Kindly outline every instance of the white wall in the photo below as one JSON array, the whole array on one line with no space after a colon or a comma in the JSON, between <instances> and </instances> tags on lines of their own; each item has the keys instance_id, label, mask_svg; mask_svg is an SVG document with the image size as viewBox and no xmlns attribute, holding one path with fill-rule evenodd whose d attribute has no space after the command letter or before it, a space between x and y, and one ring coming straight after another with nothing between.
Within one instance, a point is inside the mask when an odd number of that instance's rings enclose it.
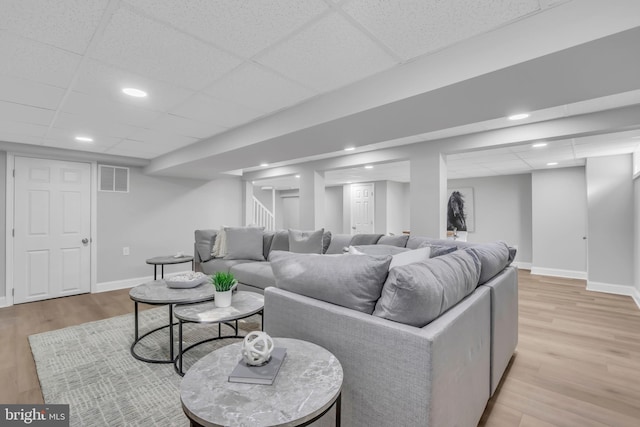
<instances>
[{"instance_id":1,"label":"white wall","mask_svg":"<svg viewBox=\"0 0 640 427\"><path fill-rule=\"evenodd\" d=\"M282 229L300 229L300 199L298 195L294 197L282 197Z\"/></svg>"},{"instance_id":2,"label":"white wall","mask_svg":"<svg viewBox=\"0 0 640 427\"><path fill-rule=\"evenodd\" d=\"M532 273L553 275L577 278L586 278L586 241L582 238L587 235L587 206L585 172L584 167L574 167L534 171L532 177L532 199L533 263Z\"/></svg>"},{"instance_id":3,"label":"white wall","mask_svg":"<svg viewBox=\"0 0 640 427\"><path fill-rule=\"evenodd\" d=\"M221 179L210 182L144 175L140 168L130 168L130 193L117 193L97 192L97 236L98 284L152 275L153 267L145 263L146 259L156 256L174 254L179 251L189 254L193 254L194 229L214 229L224 225L242 225L242 183L240 178ZM187 270L191 267L186 264L165 267L165 272ZM130 255L125 257L122 253L122 247L130 247Z\"/></svg>"},{"instance_id":4,"label":"white wall","mask_svg":"<svg viewBox=\"0 0 640 427\"><path fill-rule=\"evenodd\" d=\"M518 248L516 259L524 267L528 267L532 261L532 208L531 204L532 196L531 174L520 174L516 175L449 180L447 184L449 188L472 187L474 192L475 232L469 232L467 241L472 242L490 242L498 240L502 240Z\"/></svg>"},{"instance_id":5,"label":"white wall","mask_svg":"<svg viewBox=\"0 0 640 427\"><path fill-rule=\"evenodd\" d=\"M253 185L253 195L269 210L273 212L273 205L272 190L262 190L260 186Z\"/></svg>"},{"instance_id":6,"label":"white wall","mask_svg":"<svg viewBox=\"0 0 640 427\"><path fill-rule=\"evenodd\" d=\"M343 186L325 187L325 219L324 228L336 234L339 234L343 233Z\"/></svg>"},{"instance_id":7,"label":"white wall","mask_svg":"<svg viewBox=\"0 0 640 427\"><path fill-rule=\"evenodd\" d=\"M633 180L634 194L634 259L638 259L640 255L640 177ZM634 262L634 278L635 292L634 299L640 308L640 262Z\"/></svg>"},{"instance_id":8,"label":"white wall","mask_svg":"<svg viewBox=\"0 0 640 427\"><path fill-rule=\"evenodd\" d=\"M404 231L409 229L409 214L410 210L409 191L409 184L392 181L387 181L386 194L386 233L392 233L399 236Z\"/></svg>"},{"instance_id":9,"label":"white wall","mask_svg":"<svg viewBox=\"0 0 640 427\"><path fill-rule=\"evenodd\" d=\"M634 256L634 239L633 224L634 196L632 176L632 155L624 155L601 157L587 159L586 169L588 206L588 289L625 293L621 288L633 286Z\"/></svg>"},{"instance_id":10,"label":"white wall","mask_svg":"<svg viewBox=\"0 0 640 427\"><path fill-rule=\"evenodd\" d=\"M385 234L387 233L387 181L375 181L374 183L374 233Z\"/></svg>"}]
</instances>

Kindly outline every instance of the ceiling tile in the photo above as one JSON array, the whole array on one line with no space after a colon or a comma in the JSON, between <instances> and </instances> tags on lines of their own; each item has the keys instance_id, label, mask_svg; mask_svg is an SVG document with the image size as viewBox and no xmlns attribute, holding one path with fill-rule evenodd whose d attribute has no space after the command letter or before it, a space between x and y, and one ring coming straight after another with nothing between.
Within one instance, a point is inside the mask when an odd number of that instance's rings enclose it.
<instances>
[{"instance_id":1,"label":"ceiling tile","mask_svg":"<svg viewBox=\"0 0 640 427\"><path fill-rule=\"evenodd\" d=\"M27 136L36 137L43 137L48 129L48 126L46 126L28 123L4 120L4 118L0 117L0 128L4 132L11 134L22 134Z\"/></svg>"},{"instance_id":2,"label":"ceiling tile","mask_svg":"<svg viewBox=\"0 0 640 427\"><path fill-rule=\"evenodd\" d=\"M355 0L346 3L342 8L372 33L376 37L400 56L406 60L431 52L481 33L491 30L538 10L539 6L538 0L518 0L506 1L484 0L450 0L446 1L422 0Z\"/></svg>"},{"instance_id":3,"label":"ceiling tile","mask_svg":"<svg viewBox=\"0 0 640 427\"><path fill-rule=\"evenodd\" d=\"M111 67L94 60L87 60L83 65L82 69L74 86L75 91L131 105L159 111L166 111L193 95L194 91L152 79L130 72ZM128 96L122 93L122 89L126 87L138 88L147 92L148 96L144 98L137 98Z\"/></svg>"},{"instance_id":4,"label":"ceiling tile","mask_svg":"<svg viewBox=\"0 0 640 427\"><path fill-rule=\"evenodd\" d=\"M192 137L199 139L209 137L222 132L227 129L212 123L206 123L193 120L172 114L165 114L160 117L151 123L149 126L157 131L166 132L172 132L179 135Z\"/></svg>"},{"instance_id":5,"label":"ceiling tile","mask_svg":"<svg viewBox=\"0 0 640 427\"><path fill-rule=\"evenodd\" d=\"M333 13L324 17L293 37L257 58L257 62L264 64L297 81L303 82L320 91L326 91L334 89L392 67L397 62L376 44L341 16Z\"/></svg>"},{"instance_id":6,"label":"ceiling tile","mask_svg":"<svg viewBox=\"0 0 640 427\"><path fill-rule=\"evenodd\" d=\"M99 24L109 0L2 0L2 13L0 13L0 28L22 36L77 53L84 53Z\"/></svg>"},{"instance_id":7,"label":"ceiling tile","mask_svg":"<svg viewBox=\"0 0 640 427\"><path fill-rule=\"evenodd\" d=\"M31 81L20 78L9 76L3 76L0 80L0 101L5 101L30 106L54 110L57 109L64 95L65 91L60 88Z\"/></svg>"},{"instance_id":8,"label":"ceiling tile","mask_svg":"<svg viewBox=\"0 0 640 427\"><path fill-rule=\"evenodd\" d=\"M68 87L81 60L80 56L52 46L34 41L5 32L0 31L0 57L6 59L0 62L0 74L9 75L64 88Z\"/></svg>"},{"instance_id":9,"label":"ceiling tile","mask_svg":"<svg viewBox=\"0 0 640 427\"><path fill-rule=\"evenodd\" d=\"M53 118L55 113L53 110L35 107L27 106L20 104L0 101L0 118L6 121L22 122L48 126Z\"/></svg>"},{"instance_id":10,"label":"ceiling tile","mask_svg":"<svg viewBox=\"0 0 640 427\"><path fill-rule=\"evenodd\" d=\"M217 125L223 127L232 127L249 121L263 114L262 113L227 101L220 101L204 95L196 95L180 106L171 110L173 114L194 120Z\"/></svg>"},{"instance_id":11,"label":"ceiling tile","mask_svg":"<svg viewBox=\"0 0 640 427\"><path fill-rule=\"evenodd\" d=\"M114 122L133 126L142 127L146 125L156 118L160 116L161 113L147 109L122 103L101 99L77 92L72 92L66 100L62 108L62 111L93 121L98 120L102 117L108 117Z\"/></svg>"},{"instance_id":12,"label":"ceiling tile","mask_svg":"<svg viewBox=\"0 0 640 427\"><path fill-rule=\"evenodd\" d=\"M74 132L74 135L84 134L92 137L96 140L103 137L109 137L122 139L127 137L134 132L141 128L116 122L113 116L97 114L87 116L73 114L64 112L60 112L56 119L55 126L56 128L69 130Z\"/></svg>"},{"instance_id":13,"label":"ceiling tile","mask_svg":"<svg viewBox=\"0 0 640 427\"><path fill-rule=\"evenodd\" d=\"M149 15L162 21L167 22L180 29L247 58L252 56L281 39L328 9L327 4L320 0L259 0L244 0L224 1L194 0L178 2L174 0L125 0L130 4Z\"/></svg>"},{"instance_id":14,"label":"ceiling tile","mask_svg":"<svg viewBox=\"0 0 640 427\"><path fill-rule=\"evenodd\" d=\"M248 63L218 81L205 91L214 98L227 100L263 112L272 112L292 105L313 96L317 93L281 76L270 70L260 66Z\"/></svg>"},{"instance_id":15,"label":"ceiling tile","mask_svg":"<svg viewBox=\"0 0 640 427\"><path fill-rule=\"evenodd\" d=\"M193 90L200 90L240 64L241 60L223 51L167 26L120 7L113 16L94 52L91 57L119 68Z\"/></svg>"},{"instance_id":16,"label":"ceiling tile","mask_svg":"<svg viewBox=\"0 0 640 427\"><path fill-rule=\"evenodd\" d=\"M30 136L25 134L21 134L9 132L0 129L0 141L15 143L19 143L35 145L40 145L43 139L42 137Z\"/></svg>"},{"instance_id":17,"label":"ceiling tile","mask_svg":"<svg viewBox=\"0 0 640 427\"><path fill-rule=\"evenodd\" d=\"M122 140L122 138L105 136L106 135L84 133L72 130L53 127L49 130L43 143L43 145L55 146L60 147L84 151L85 150L93 151L94 150L103 150L116 144ZM90 143L84 142L79 142L74 139L77 136L88 136L93 137L94 141Z\"/></svg>"},{"instance_id":18,"label":"ceiling tile","mask_svg":"<svg viewBox=\"0 0 640 427\"><path fill-rule=\"evenodd\" d=\"M179 135L172 133L163 132L153 129L144 129L133 133L128 139L128 143L137 147L136 149L140 149L143 145L151 151L158 150L166 150L162 152L168 151L196 142L197 138Z\"/></svg>"},{"instance_id":19,"label":"ceiling tile","mask_svg":"<svg viewBox=\"0 0 640 427\"><path fill-rule=\"evenodd\" d=\"M111 154L132 156L135 157L150 158L158 156L174 150L185 145L176 139L173 144L163 144L156 141L152 142L146 141L141 141L130 139L126 139L105 151Z\"/></svg>"}]
</instances>

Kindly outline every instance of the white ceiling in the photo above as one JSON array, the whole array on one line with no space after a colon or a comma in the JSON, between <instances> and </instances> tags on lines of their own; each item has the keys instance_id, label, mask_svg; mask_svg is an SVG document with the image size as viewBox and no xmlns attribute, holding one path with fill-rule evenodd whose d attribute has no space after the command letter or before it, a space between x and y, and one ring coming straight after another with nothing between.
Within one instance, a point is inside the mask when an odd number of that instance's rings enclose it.
<instances>
[{"instance_id":1,"label":"white ceiling","mask_svg":"<svg viewBox=\"0 0 640 427\"><path fill-rule=\"evenodd\" d=\"M462 86L476 76L509 80L488 72L508 67L512 75L520 76L531 88L536 82L528 61L540 57L536 70L554 69L546 55L584 44L640 25L638 1L554 0L343 0L228 0L224 1L120 0L0 0L0 141L152 160L149 172L200 178L230 170L254 171L259 163L284 164L344 154L340 150L354 129L363 130L361 113L402 100L410 103L413 95L445 93L437 90L458 90L471 96L473 86ZM516 105L537 105L531 123L640 103L640 79L618 74L628 68L623 66L593 86L588 67L572 77L576 82L545 82L569 89L549 90L558 96L524 102L506 90L497 96L500 108L470 100L465 118L455 119L453 111L429 111L433 117L441 117L437 126L419 126L422 116L369 119L375 137L351 141L362 151L491 130L514 125L500 118ZM618 128L607 136L579 137L554 142L543 150L529 152L527 146L449 155L450 177L480 176L529 171L555 159L566 166L583 164L585 156L632 151L638 142ZM406 181L406 166L379 164L362 176L362 166L326 172L328 185L370 177ZM146 99L129 98L120 92L124 86L138 87L150 93ZM94 143L79 143L73 139L79 135L92 136ZM569 52L556 62L572 63ZM414 72L414 77L396 78Z\"/></svg>"}]
</instances>

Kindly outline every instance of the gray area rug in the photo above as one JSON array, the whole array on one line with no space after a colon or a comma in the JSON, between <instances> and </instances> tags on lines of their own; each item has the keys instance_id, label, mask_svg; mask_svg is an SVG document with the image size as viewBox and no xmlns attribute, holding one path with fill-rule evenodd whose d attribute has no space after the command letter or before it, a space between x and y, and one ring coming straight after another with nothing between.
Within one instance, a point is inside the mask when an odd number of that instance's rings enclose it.
<instances>
[{"instance_id":1,"label":"gray area rug","mask_svg":"<svg viewBox=\"0 0 640 427\"><path fill-rule=\"evenodd\" d=\"M29 340L45 402L53 404L70 404L71 426L188 426L189 422L181 408L179 392L181 377L175 372L172 364L152 364L135 360L129 352L134 334L134 314L129 314L30 336ZM150 358L167 358L169 349L168 327L143 339L136 348L139 355ZM185 324L183 341L186 345L218 335L218 325ZM140 334L167 323L168 307L162 307L140 312ZM184 371L197 360L217 348L239 341L239 339L223 339L204 344L189 351L184 358ZM240 335L245 335L248 331L260 329L261 318L257 315L239 322ZM234 329L222 325L222 334L231 335ZM175 325L175 339L178 330Z\"/></svg>"}]
</instances>

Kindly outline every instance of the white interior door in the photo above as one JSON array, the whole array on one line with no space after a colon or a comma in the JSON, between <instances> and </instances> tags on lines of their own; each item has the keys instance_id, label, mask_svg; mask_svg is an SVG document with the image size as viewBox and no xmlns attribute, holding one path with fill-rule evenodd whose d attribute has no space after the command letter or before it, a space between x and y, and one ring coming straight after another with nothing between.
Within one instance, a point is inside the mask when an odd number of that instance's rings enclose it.
<instances>
[{"instance_id":1,"label":"white interior door","mask_svg":"<svg viewBox=\"0 0 640 427\"><path fill-rule=\"evenodd\" d=\"M91 165L87 163L68 162L22 157L15 157L14 202L14 264L13 269L14 303L28 302L82 293L90 292L90 271L91 247L90 243Z\"/></svg>"},{"instance_id":2,"label":"white interior door","mask_svg":"<svg viewBox=\"0 0 640 427\"><path fill-rule=\"evenodd\" d=\"M351 234L373 233L374 229L374 183L368 183L366 184L353 184L351 187L351 196L352 204L351 213L352 221Z\"/></svg>"}]
</instances>

